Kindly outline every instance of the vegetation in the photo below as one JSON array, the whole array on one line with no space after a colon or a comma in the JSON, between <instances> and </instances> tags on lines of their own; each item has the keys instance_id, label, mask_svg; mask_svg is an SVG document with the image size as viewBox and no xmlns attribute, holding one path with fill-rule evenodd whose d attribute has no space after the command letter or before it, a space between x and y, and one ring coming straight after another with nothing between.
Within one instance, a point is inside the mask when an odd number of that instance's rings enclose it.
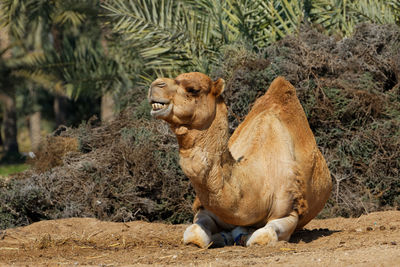
<instances>
[{"instance_id":1,"label":"vegetation","mask_svg":"<svg viewBox=\"0 0 400 267\"><path fill-rule=\"evenodd\" d=\"M3 176L5 177L11 174L15 174L23 171L27 169L28 169L29 165L25 164L10 164L8 165L4 165L0 167L0 177Z\"/></svg>"},{"instance_id":2,"label":"vegetation","mask_svg":"<svg viewBox=\"0 0 400 267\"><path fill-rule=\"evenodd\" d=\"M256 51L260 50L289 34L297 33L301 24L311 24L320 27L324 32L342 37L351 35L356 25L362 22L387 23L395 23L399 25L400 3L394 0L389 1L373 0L356 0L352 1L340 0L299 1L281 0L268 1L262 0L227 0L223 1L207 0L196 1L186 0L177 1L167 0L163 1L153 0L129 1L118 0L105 2L104 7L107 11L106 16L111 20L112 30L123 40L123 47L131 48L132 52L125 54L125 59L129 62L146 62L135 70L141 75L150 78L152 73L173 75L180 72L195 70L208 73L211 66L221 53L224 45L240 42L248 44L249 48Z\"/></svg>"},{"instance_id":3,"label":"vegetation","mask_svg":"<svg viewBox=\"0 0 400 267\"><path fill-rule=\"evenodd\" d=\"M256 98L264 93L271 81L278 75L283 75L294 84L318 143L328 162L335 185L333 194L321 216L353 216L376 210L400 207L399 177L400 77L400 3L395 0L319 0L313 1L267 0L177 0L92 0L82 1L0 0L0 143L3 148L2 163L22 159L16 136L19 129L27 126L36 158L30 161L32 168L8 181L0 181L0 228L26 224L37 220L77 216L87 216L116 221L139 219L185 222L191 218L190 205L194 196L190 185L178 166L175 138L165 126L151 120L146 95L148 83L158 76L174 76L181 72L202 71L215 78L222 77L228 82L224 97L229 107L231 133L243 119ZM114 101L114 113L128 109L109 123L104 121L101 110L110 94ZM57 131L45 138L40 132L43 120ZM103 122L91 116L98 116Z\"/></svg>"},{"instance_id":4,"label":"vegetation","mask_svg":"<svg viewBox=\"0 0 400 267\"><path fill-rule=\"evenodd\" d=\"M107 55L103 46L104 39L100 21L100 16L102 11L99 0L77 1L73 0L65 1L51 1L29 0L27 1L1 1L0 12L0 21L8 38L5 38L4 51L11 50L2 58L4 69L1 79L5 82L0 91L6 105L10 101L13 105L3 110L4 117L10 119L4 120L5 144L17 134L15 129L12 134L12 138L7 136L7 129L11 129L10 125L17 125L15 115L11 118L9 114L17 114L30 119L31 139L40 139L40 127L33 127L40 124L40 114L47 115L49 109L52 114L46 118L52 120L55 125L76 123L78 116L78 124L83 119L88 119L91 115L99 113L98 103L101 96L111 88L116 91L121 87L122 76L118 73L118 65L111 57ZM95 106L88 110L83 103L76 101L79 97ZM6 161L10 147L4 146ZM15 143L13 154L18 153L18 147ZM20 110L17 109L18 98L20 98ZM54 102L52 106L47 104L50 100ZM69 113L74 115L68 118Z\"/></svg>"}]
</instances>

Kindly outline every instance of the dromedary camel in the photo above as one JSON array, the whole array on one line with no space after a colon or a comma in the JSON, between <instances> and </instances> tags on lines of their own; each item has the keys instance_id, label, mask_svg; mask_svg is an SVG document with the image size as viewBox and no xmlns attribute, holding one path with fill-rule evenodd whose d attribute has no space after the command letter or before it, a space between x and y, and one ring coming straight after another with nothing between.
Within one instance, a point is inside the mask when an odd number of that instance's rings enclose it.
<instances>
[{"instance_id":1,"label":"dromedary camel","mask_svg":"<svg viewBox=\"0 0 400 267\"><path fill-rule=\"evenodd\" d=\"M206 248L212 244L217 246L235 243L250 246L256 244L265 245L280 240L288 240L295 229L300 229L319 213L329 197L332 185L329 171L322 155L318 148L294 87L282 77L275 78L266 94L258 99L249 113L229 139L228 129L227 108L221 95L224 89L224 80L220 79L213 81L205 74L193 72L179 75L175 79L163 78L156 79L150 86L148 97L152 107L151 113L153 117L166 121L176 135L179 144L180 162L181 167L191 182L196 193L194 208L196 213L193 224L187 228L184 234L184 243Z\"/></svg>"}]
</instances>

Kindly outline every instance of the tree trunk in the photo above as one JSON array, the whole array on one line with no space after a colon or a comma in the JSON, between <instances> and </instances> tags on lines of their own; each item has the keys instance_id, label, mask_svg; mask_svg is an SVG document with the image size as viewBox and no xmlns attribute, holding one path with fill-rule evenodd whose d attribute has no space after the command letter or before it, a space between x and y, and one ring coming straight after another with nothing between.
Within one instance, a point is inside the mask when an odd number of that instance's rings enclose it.
<instances>
[{"instance_id":1,"label":"tree trunk","mask_svg":"<svg viewBox=\"0 0 400 267\"><path fill-rule=\"evenodd\" d=\"M2 131L2 119L0 116L0 146L3 146Z\"/></svg>"},{"instance_id":2,"label":"tree trunk","mask_svg":"<svg viewBox=\"0 0 400 267\"><path fill-rule=\"evenodd\" d=\"M105 92L102 97L101 100L101 121L104 122L109 122L114 120L115 116L114 112L115 104L113 96L111 92ZM107 41L105 37L105 33L103 31L101 34L101 44L104 51L104 55L108 55L108 50Z\"/></svg>"},{"instance_id":3,"label":"tree trunk","mask_svg":"<svg viewBox=\"0 0 400 267\"><path fill-rule=\"evenodd\" d=\"M65 125L67 120L67 112L66 112L68 101L66 97L58 95L55 95L53 106L55 116L56 126L57 127L61 125Z\"/></svg>"},{"instance_id":4,"label":"tree trunk","mask_svg":"<svg viewBox=\"0 0 400 267\"><path fill-rule=\"evenodd\" d=\"M41 121L41 115L40 111L38 111L30 115L29 120L29 125L31 144L31 150L33 151L37 151L39 148L39 146L41 138L41 129L40 125Z\"/></svg>"},{"instance_id":5,"label":"tree trunk","mask_svg":"<svg viewBox=\"0 0 400 267\"><path fill-rule=\"evenodd\" d=\"M12 89L9 94L4 93L0 93L0 100L4 106L3 120L4 138L4 143L3 145L5 154L3 159L12 161L20 159L19 149L17 139L17 121L16 110L15 93Z\"/></svg>"},{"instance_id":6,"label":"tree trunk","mask_svg":"<svg viewBox=\"0 0 400 267\"><path fill-rule=\"evenodd\" d=\"M115 119L114 112L114 104L115 106L114 100L112 94L107 92L107 93L104 94L101 99L101 118L102 122L109 122Z\"/></svg>"},{"instance_id":7,"label":"tree trunk","mask_svg":"<svg viewBox=\"0 0 400 267\"><path fill-rule=\"evenodd\" d=\"M55 116L56 127L67 124L66 123L67 117L66 107L67 108L68 101L66 97L61 95L56 94L55 93L54 98L53 108ZM51 33L53 38L53 44L54 48L58 55L62 55L61 54L63 48L62 43L62 32L57 25L58 24L54 24L51 29Z\"/></svg>"}]
</instances>

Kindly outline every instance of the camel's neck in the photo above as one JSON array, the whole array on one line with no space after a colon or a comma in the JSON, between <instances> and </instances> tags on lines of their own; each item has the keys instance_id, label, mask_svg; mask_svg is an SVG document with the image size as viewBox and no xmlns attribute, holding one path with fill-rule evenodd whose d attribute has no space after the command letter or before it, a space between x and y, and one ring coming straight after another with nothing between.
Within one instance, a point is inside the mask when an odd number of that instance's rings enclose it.
<instances>
[{"instance_id":1,"label":"camel's neck","mask_svg":"<svg viewBox=\"0 0 400 267\"><path fill-rule=\"evenodd\" d=\"M203 130L190 129L183 127L175 129L180 149L180 164L184 172L191 181L197 194L201 199L204 205L213 195L220 194L225 182L230 179L232 167L235 162L230 153L228 147L229 134L228 129L227 109L222 99L217 105L215 118L209 127Z\"/></svg>"}]
</instances>

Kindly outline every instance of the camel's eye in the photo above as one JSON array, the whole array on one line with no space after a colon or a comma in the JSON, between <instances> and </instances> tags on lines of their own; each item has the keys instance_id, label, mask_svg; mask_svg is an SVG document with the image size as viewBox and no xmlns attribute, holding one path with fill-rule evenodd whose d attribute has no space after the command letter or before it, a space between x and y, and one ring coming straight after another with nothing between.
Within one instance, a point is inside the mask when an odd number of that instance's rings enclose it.
<instances>
[{"instance_id":1,"label":"camel's eye","mask_svg":"<svg viewBox=\"0 0 400 267\"><path fill-rule=\"evenodd\" d=\"M198 90L193 87L189 86L190 87L186 87L186 91L189 93L194 94L198 94L200 90Z\"/></svg>"},{"instance_id":2,"label":"camel's eye","mask_svg":"<svg viewBox=\"0 0 400 267\"><path fill-rule=\"evenodd\" d=\"M155 86L161 87L165 87L166 85L166 83L165 82L161 82L159 83Z\"/></svg>"}]
</instances>

